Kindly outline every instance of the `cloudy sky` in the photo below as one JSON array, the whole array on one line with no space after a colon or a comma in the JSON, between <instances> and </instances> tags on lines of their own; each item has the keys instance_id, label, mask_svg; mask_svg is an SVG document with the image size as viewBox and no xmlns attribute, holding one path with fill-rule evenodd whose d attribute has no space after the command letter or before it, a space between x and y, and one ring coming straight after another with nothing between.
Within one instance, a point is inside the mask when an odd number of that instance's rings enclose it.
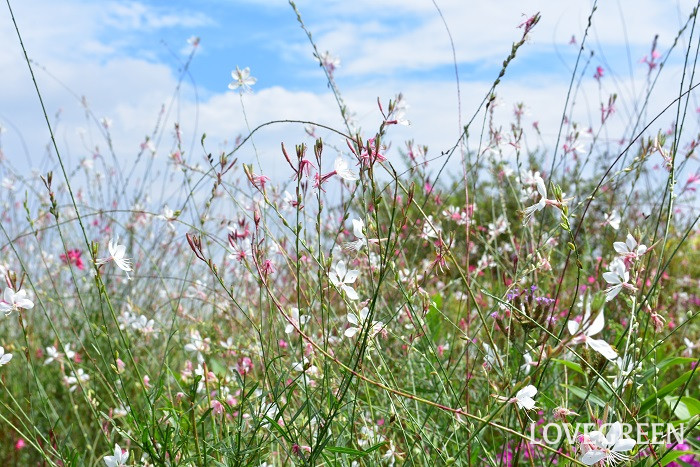
<instances>
[{"instance_id":1,"label":"cloudy sky","mask_svg":"<svg viewBox=\"0 0 700 467\"><path fill-rule=\"evenodd\" d=\"M179 122L191 159L203 157L198 141L205 131L210 151L225 146L252 127L274 119L311 120L341 128L339 111L307 38L286 0L235 0L163 1L13 0L11 4L49 112L64 156L74 165L105 144L98 125L86 118L82 97L96 118L109 117L116 152L122 161L134 160L146 135L152 134L164 107L156 157L165 157L172 149L173 123ZM408 138L429 146L433 155L452 146L459 134L459 123L468 121L496 76L513 43L523 35L518 25L537 11L543 16L499 86L497 119L506 126L515 103L526 104L525 124L539 123L545 144L554 145L569 82L592 3L572 0L509 0L487 1L445 0L299 0L296 4L321 53L327 51L341 60L335 79L366 138L370 137L380 121L376 100L386 101L401 91L406 98L411 126L392 129L390 136L396 147ZM599 104L616 91L619 105L610 129L623 131L646 89L648 66L641 60L649 54L655 35L663 58L696 2L685 0L602 1L595 13L581 68L585 65L573 114L584 126L599 124ZM47 130L7 7L0 8L0 37L4 38L0 54L0 119L4 155L16 168L46 170ZM288 147L309 140L300 125L272 125L253 138L265 170L274 175L280 166L279 142L284 141ZM648 108L650 116L665 106L678 92L684 54L690 36L686 33L669 58ZM253 93L241 96L227 89L234 67L249 67L257 80ZM461 99L457 100L457 84L450 39L435 4L440 8L454 41ZM193 47L186 41L193 36L201 38L187 75L181 69ZM246 162L254 161L252 145L238 155ZM592 78L598 65L605 70L600 82Z\"/></svg>"}]
</instances>

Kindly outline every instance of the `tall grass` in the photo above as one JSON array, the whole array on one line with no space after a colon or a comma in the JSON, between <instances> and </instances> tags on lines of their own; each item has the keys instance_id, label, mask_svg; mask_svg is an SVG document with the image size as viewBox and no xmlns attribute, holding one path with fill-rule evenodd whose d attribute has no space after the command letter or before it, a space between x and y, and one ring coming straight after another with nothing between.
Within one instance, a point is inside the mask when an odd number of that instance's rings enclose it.
<instances>
[{"instance_id":1,"label":"tall grass","mask_svg":"<svg viewBox=\"0 0 700 467\"><path fill-rule=\"evenodd\" d=\"M697 116L691 107L698 47L695 9L678 35L687 45L684 73L675 98L657 115L647 104L670 53L653 50L647 61L645 93L635 102L620 146L610 145L609 121L618 97L600 95L601 122L587 132L571 115L583 80L606 79L587 65L585 36L572 75L556 141L546 141L538 126L524 125L522 103L515 107L510 128L496 126L494 114L500 84L540 17L528 18L486 95L450 151L440 153L413 141L390 144L395 125L406 123L404 96L378 100L382 123L374 131L357 131L335 79L333 60L319 50L296 5L291 4L337 100L344 127L333 129L322 122L280 121L254 127L229 151L212 151L204 135L194 152L183 148L179 124L164 114L130 165L113 150L110 126L86 109L108 150L71 167L51 132L56 171L22 178L12 157L0 161L5 188L0 191L0 272L5 279L1 344L8 357L0 358L1 465L538 465L577 465L619 461L637 465L698 465L700 407L697 369L699 278ZM282 146L274 164L284 164L288 176L269 180L252 143L269 125L311 125L309 136L292 149ZM669 422L686 429L682 443L619 445L610 435L614 421L634 425ZM530 427L558 423L571 433L576 423L593 423L608 435L607 441L585 433L550 443ZM239 68L232 83L245 113L244 88L255 83ZM153 143L172 133L167 164L154 158ZM673 114L672 128L659 128L656 118ZM38 71L21 44L33 76ZM54 128L42 101L48 130Z\"/></svg>"}]
</instances>

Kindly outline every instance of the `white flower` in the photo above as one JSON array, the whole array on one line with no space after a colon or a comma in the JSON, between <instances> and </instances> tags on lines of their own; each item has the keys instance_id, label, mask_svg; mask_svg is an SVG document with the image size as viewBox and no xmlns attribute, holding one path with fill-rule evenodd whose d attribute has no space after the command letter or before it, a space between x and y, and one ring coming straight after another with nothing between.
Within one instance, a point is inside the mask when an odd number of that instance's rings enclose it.
<instances>
[{"instance_id":1,"label":"white flower","mask_svg":"<svg viewBox=\"0 0 700 467\"><path fill-rule=\"evenodd\" d=\"M629 456L621 453L633 449L636 444L635 440L628 438L623 438L622 427L619 422L615 422L610 427L606 436L601 431L592 431L585 439L587 440L582 445L585 451L580 461L587 465L593 465L604 460L609 465L613 465L619 462L623 462L629 459Z\"/></svg>"},{"instance_id":2,"label":"white flower","mask_svg":"<svg viewBox=\"0 0 700 467\"><path fill-rule=\"evenodd\" d=\"M81 160L80 164L83 168L87 170L91 170L94 166L94 160L92 159L85 158Z\"/></svg>"},{"instance_id":3,"label":"white flower","mask_svg":"<svg viewBox=\"0 0 700 467\"><path fill-rule=\"evenodd\" d=\"M469 215L468 211L461 209L456 206L450 206L442 211L442 215L446 218L455 222L461 226L469 224Z\"/></svg>"},{"instance_id":4,"label":"white flower","mask_svg":"<svg viewBox=\"0 0 700 467\"><path fill-rule=\"evenodd\" d=\"M152 319L149 320L145 315L141 315L130 322L132 329L133 329L142 333L143 334L147 335L155 333L154 320Z\"/></svg>"},{"instance_id":5,"label":"white flower","mask_svg":"<svg viewBox=\"0 0 700 467\"><path fill-rule=\"evenodd\" d=\"M251 76L249 67L247 67L242 70L237 66L235 70L230 73L234 81L228 85L228 88L232 90L236 90L240 88L240 92L251 92L251 86L257 82L257 79Z\"/></svg>"},{"instance_id":6,"label":"white flower","mask_svg":"<svg viewBox=\"0 0 700 467\"><path fill-rule=\"evenodd\" d=\"M304 372L309 376L314 377L318 376L318 367L312 365L310 361L307 357L303 357L302 362L295 362L292 366L292 370L298 372Z\"/></svg>"},{"instance_id":7,"label":"white flower","mask_svg":"<svg viewBox=\"0 0 700 467\"><path fill-rule=\"evenodd\" d=\"M122 451L121 447L117 444L115 444L113 456L104 456L103 460L108 467L121 467L125 466L128 460L129 454L129 450Z\"/></svg>"},{"instance_id":8,"label":"white flower","mask_svg":"<svg viewBox=\"0 0 700 467\"><path fill-rule=\"evenodd\" d=\"M538 362L534 361L533 360L529 352L527 352L523 355L524 361L520 368L522 372L526 375L528 375L531 370L531 368L538 365Z\"/></svg>"},{"instance_id":9,"label":"white flower","mask_svg":"<svg viewBox=\"0 0 700 467\"><path fill-rule=\"evenodd\" d=\"M45 360L44 365L48 365L54 361L62 361L64 357L63 353L59 352L55 346L51 346L45 348L48 358ZM70 344L66 344L65 347L66 356L70 361L75 356L75 352L70 349Z\"/></svg>"},{"instance_id":10,"label":"white flower","mask_svg":"<svg viewBox=\"0 0 700 467\"><path fill-rule=\"evenodd\" d=\"M545 183L539 173L535 173L533 178L534 178L538 192L540 196L540 200L535 204L527 208L523 211L525 216L524 217L523 226L527 225L534 213L542 210L548 205L550 205L560 209L569 201L574 198L570 198L560 201L547 199L547 191ZM562 198L564 195L562 192Z\"/></svg>"},{"instance_id":11,"label":"white flower","mask_svg":"<svg viewBox=\"0 0 700 467\"><path fill-rule=\"evenodd\" d=\"M532 385L528 385L517 392L515 397L509 401L516 403L519 408L529 410L533 409L535 406L535 402L533 398L537 392L537 388Z\"/></svg>"},{"instance_id":12,"label":"white flower","mask_svg":"<svg viewBox=\"0 0 700 467\"><path fill-rule=\"evenodd\" d=\"M623 359L622 357L618 357L614 362L619 371L615 377L613 383L613 387L619 389L623 386L627 385L632 384L633 380L630 376L633 373L635 369L639 367L639 363L635 364L631 356L627 356Z\"/></svg>"},{"instance_id":13,"label":"white flower","mask_svg":"<svg viewBox=\"0 0 700 467\"><path fill-rule=\"evenodd\" d=\"M405 118L405 113L409 106L405 101L401 92L396 98L394 102L393 109L388 118L388 123L393 123L405 126L410 126L410 121Z\"/></svg>"},{"instance_id":14,"label":"white flower","mask_svg":"<svg viewBox=\"0 0 700 467\"><path fill-rule=\"evenodd\" d=\"M1 186L7 190L10 191L14 191L16 190L15 181L10 178L6 177L2 179L2 181Z\"/></svg>"},{"instance_id":15,"label":"white flower","mask_svg":"<svg viewBox=\"0 0 700 467\"><path fill-rule=\"evenodd\" d=\"M616 252L620 254L624 258L628 258L635 259L643 255L647 250L646 246L637 242L632 235L628 233L627 237L625 242L614 242L613 246Z\"/></svg>"},{"instance_id":16,"label":"white flower","mask_svg":"<svg viewBox=\"0 0 700 467\"><path fill-rule=\"evenodd\" d=\"M48 358L45 360L44 365L48 365L54 361L58 361L62 359L63 355L62 353L58 352L58 351L55 346L50 346L45 348Z\"/></svg>"},{"instance_id":17,"label":"white flower","mask_svg":"<svg viewBox=\"0 0 700 467\"><path fill-rule=\"evenodd\" d=\"M612 286L606 289L606 302L613 300L619 293L623 287L633 288L629 282L629 271L627 271L624 261L618 257L614 259L609 266L609 271L605 272L603 275L604 280Z\"/></svg>"},{"instance_id":18,"label":"white flower","mask_svg":"<svg viewBox=\"0 0 700 467\"><path fill-rule=\"evenodd\" d=\"M683 338L684 343L686 346L685 352L688 356L692 355L693 351L697 346L697 344L691 341L686 337Z\"/></svg>"},{"instance_id":19,"label":"white flower","mask_svg":"<svg viewBox=\"0 0 700 467\"><path fill-rule=\"evenodd\" d=\"M363 329L364 326L369 314L369 309L365 307L359 311L359 316L352 312L347 314L347 321L354 326L352 326L345 330L344 335L350 339ZM381 321L373 321L369 333L369 337L371 338L381 331L384 325Z\"/></svg>"},{"instance_id":20,"label":"white flower","mask_svg":"<svg viewBox=\"0 0 700 467\"><path fill-rule=\"evenodd\" d=\"M157 217L167 222L168 227L172 230L176 230L174 225L173 222L178 217L179 213L173 210L166 204L163 209L163 213Z\"/></svg>"},{"instance_id":21,"label":"white flower","mask_svg":"<svg viewBox=\"0 0 700 467\"><path fill-rule=\"evenodd\" d=\"M575 338L571 341L576 344L583 343L602 355L606 358L611 361L615 360L618 356L617 352L606 342L601 339L595 339L591 337L599 332L603 329L605 322L603 310L590 325L590 305L587 304L584 316L580 324L572 320L568 321L567 326L570 333Z\"/></svg>"},{"instance_id":22,"label":"white flower","mask_svg":"<svg viewBox=\"0 0 700 467\"><path fill-rule=\"evenodd\" d=\"M355 290L351 286L356 280L359 274L359 270L347 270L346 267L345 262L341 260L335 265L335 271L329 271L329 279L333 286L344 291L350 300L357 300L359 297Z\"/></svg>"},{"instance_id":23,"label":"white flower","mask_svg":"<svg viewBox=\"0 0 700 467\"><path fill-rule=\"evenodd\" d=\"M497 365L500 360L500 356L498 356L495 350L490 345L486 343L482 343L483 347L485 351L484 357L484 361L486 365L491 368L496 368L501 365Z\"/></svg>"},{"instance_id":24,"label":"white flower","mask_svg":"<svg viewBox=\"0 0 700 467\"><path fill-rule=\"evenodd\" d=\"M522 225L527 225L534 213L540 211L546 207L547 203L547 192L545 183L541 176L537 173L534 177L535 182L537 187L537 190L541 197L539 201L535 204L529 207L524 210L525 217Z\"/></svg>"},{"instance_id":25,"label":"white flower","mask_svg":"<svg viewBox=\"0 0 700 467\"><path fill-rule=\"evenodd\" d=\"M34 303L27 298L27 294L25 290L21 290L16 292L11 288L9 287L4 290L3 298L0 302L0 312L4 312L5 316L9 316L12 312L16 311L18 312L22 309L31 309L34 307Z\"/></svg>"},{"instance_id":26,"label":"white flower","mask_svg":"<svg viewBox=\"0 0 700 467\"><path fill-rule=\"evenodd\" d=\"M74 392L79 386L79 382L84 383L90 380L90 375L85 373L83 369L79 368L76 372L73 373L73 376L68 377L64 377L65 384L69 386L69 391Z\"/></svg>"},{"instance_id":27,"label":"white flower","mask_svg":"<svg viewBox=\"0 0 700 467\"><path fill-rule=\"evenodd\" d=\"M328 70L328 72L332 74L335 70L335 69L339 67L341 62L339 58L331 55L329 51L325 51L319 58L322 66Z\"/></svg>"},{"instance_id":28,"label":"white flower","mask_svg":"<svg viewBox=\"0 0 700 467\"><path fill-rule=\"evenodd\" d=\"M219 344L224 350L230 351L234 350L235 346L234 344L234 340L232 337L228 337L226 341L220 341Z\"/></svg>"},{"instance_id":29,"label":"white flower","mask_svg":"<svg viewBox=\"0 0 700 467\"><path fill-rule=\"evenodd\" d=\"M386 461L389 466L395 465L399 453L398 453L393 441L394 440L389 440L389 446L387 450L383 456L382 454L382 459Z\"/></svg>"},{"instance_id":30,"label":"white flower","mask_svg":"<svg viewBox=\"0 0 700 467\"><path fill-rule=\"evenodd\" d=\"M422 233L420 237L426 239L433 238L437 238L441 234L442 230L441 226L433 219L432 215L428 215L423 225Z\"/></svg>"},{"instance_id":31,"label":"white flower","mask_svg":"<svg viewBox=\"0 0 700 467\"><path fill-rule=\"evenodd\" d=\"M536 171L521 169L521 180L523 185L528 186L537 185L537 177L541 178L540 172Z\"/></svg>"},{"instance_id":32,"label":"white flower","mask_svg":"<svg viewBox=\"0 0 700 467\"><path fill-rule=\"evenodd\" d=\"M10 353L5 353L4 347L0 346L0 366L3 366L9 362L13 357L14 356Z\"/></svg>"},{"instance_id":33,"label":"white flower","mask_svg":"<svg viewBox=\"0 0 700 467\"><path fill-rule=\"evenodd\" d=\"M345 248L352 251L359 251L363 246L367 245L367 239L364 232L364 221L361 219L352 219L353 227L353 232L357 240L354 242L349 242L344 244Z\"/></svg>"},{"instance_id":34,"label":"white flower","mask_svg":"<svg viewBox=\"0 0 700 467\"><path fill-rule=\"evenodd\" d=\"M621 218L617 210L614 210L608 214L605 215L605 219L604 220L603 225L610 225L614 230L618 230L620 226Z\"/></svg>"},{"instance_id":35,"label":"white flower","mask_svg":"<svg viewBox=\"0 0 700 467\"><path fill-rule=\"evenodd\" d=\"M488 229L488 234L489 242L493 240L501 234L506 232L509 226L507 219L502 215L498 217L500 218L495 219L493 223L489 223L487 227Z\"/></svg>"},{"instance_id":36,"label":"white flower","mask_svg":"<svg viewBox=\"0 0 700 467\"><path fill-rule=\"evenodd\" d=\"M190 334L190 342L184 346L184 350L191 352L196 353L199 364L200 363L204 362L203 353L207 353L209 351L210 343L210 338L202 338L198 330L192 330Z\"/></svg>"},{"instance_id":37,"label":"white flower","mask_svg":"<svg viewBox=\"0 0 700 467\"><path fill-rule=\"evenodd\" d=\"M340 156L335 159L334 165L334 169L337 175L344 179L348 181L354 181L359 180L359 175L350 168L346 160Z\"/></svg>"},{"instance_id":38,"label":"white flower","mask_svg":"<svg viewBox=\"0 0 700 467\"><path fill-rule=\"evenodd\" d=\"M108 248L110 253L109 257L103 259L99 259L95 262L98 266L107 263L111 260L121 269L127 273L127 279L131 279L128 273L132 271L131 260L125 256L126 246L118 244L118 236L117 239L111 239L108 244Z\"/></svg>"},{"instance_id":39,"label":"white flower","mask_svg":"<svg viewBox=\"0 0 700 467\"><path fill-rule=\"evenodd\" d=\"M291 334L295 329L295 327L301 328L309 319L309 315L302 315L300 316L298 308L294 307L291 310L290 317L293 323L288 323L285 328L285 334Z\"/></svg>"}]
</instances>

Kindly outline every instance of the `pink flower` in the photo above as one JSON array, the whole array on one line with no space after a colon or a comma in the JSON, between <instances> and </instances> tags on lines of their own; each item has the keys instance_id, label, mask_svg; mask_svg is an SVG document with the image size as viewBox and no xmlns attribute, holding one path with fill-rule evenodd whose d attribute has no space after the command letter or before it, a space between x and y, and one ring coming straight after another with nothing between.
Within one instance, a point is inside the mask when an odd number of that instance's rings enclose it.
<instances>
[{"instance_id":1,"label":"pink flower","mask_svg":"<svg viewBox=\"0 0 700 467\"><path fill-rule=\"evenodd\" d=\"M242 357L244 358L240 359L237 365L237 370L243 377L253 369L253 365L252 360L248 357Z\"/></svg>"},{"instance_id":2,"label":"pink flower","mask_svg":"<svg viewBox=\"0 0 700 467\"><path fill-rule=\"evenodd\" d=\"M84 264L81 259L82 251L78 249L74 249L69 251L68 249L67 254L61 254L60 259L66 264L73 264L80 270L84 270Z\"/></svg>"},{"instance_id":3,"label":"pink flower","mask_svg":"<svg viewBox=\"0 0 700 467\"><path fill-rule=\"evenodd\" d=\"M212 400L211 403L211 407L214 414L220 414L224 412L224 407L222 403L220 401L216 400Z\"/></svg>"},{"instance_id":4,"label":"pink flower","mask_svg":"<svg viewBox=\"0 0 700 467\"><path fill-rule=\"evenodd\" d=\"M524 28L524 35L527 35L534 27L538 22L540 18L540 17L539 13L536 14L530 17L519 25L518 28Z\"/></svg>"},{"instance_id":5,"label":"pink flower","mask_svg":"<svg viewBox=\"0 0 700 467\"><path fill-rule=\"evenodd\" d=\"M270 178L264 175L260 175L252 174L251 180L254 185L259 188L259 189L264 191L265 187L265 185L270 179Z\"/></svg>"},{"instance_id":6,"label":"pink flower","mask_svg":"<svg viewBox=\"0 0 700 467\"><path fill-rule=\"evenodd\" d=\"M262 268L265 275L269 275L275 273L276 269L274 264L271 259L266 259L263 263Z\"/></svg>"},{"instance_id":7,"label":"pink flower","mask_svg":"<svg viewBox=\"0 0 700 467\"><path fill-rule=\"evenodd\" d=\"M600 80L604 75L604 71L603 67L599 66L596 69L596 71L593 77L597 80L600 81Z\"/></svg>"},{"instance_id":8,"label":"pink flower","mask_svg":"<svg viewBox=\"0 0 700 467\"><path fill-rule=\"evenodd\" d=\"M377 161L381 162L386 160L386 157L379 151L383 151L385 148L382 146L377 147L377 143L376 138L372 138L368 140L368 142L360 156L363 164L367 166L371 165Z\"/></svg>"},{"instance_id":9,"label":"pink flower","mask_svg":"<svg viewBox=\"0 0 700 467\"><path fill-rule=\"evenodd\" d=\"M655 48L651 51L651 58L644 56L642 60L641 59L641 63L645 63L649 66L649 71L651 71L657 67L658 66L658 62L656 61L660 58L660 54ZM656 43L654 46L655 47Z\"/></svg>"}]
</instances>

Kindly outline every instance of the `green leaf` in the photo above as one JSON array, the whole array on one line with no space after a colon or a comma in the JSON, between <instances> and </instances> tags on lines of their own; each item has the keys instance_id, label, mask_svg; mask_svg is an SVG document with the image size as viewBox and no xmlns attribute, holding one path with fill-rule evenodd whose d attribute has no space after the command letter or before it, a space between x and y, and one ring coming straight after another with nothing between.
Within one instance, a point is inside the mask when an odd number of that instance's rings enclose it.
<instances>
[{"instance_id":1,"label":"green leaf","mask_svg":"<svg viewBox=\"0 0 700 467\"><path fill-rule=\"evenodd\" d=\"M601 399L599 397L580 388L568 385L560 385L568 390L573 394L583 400L587 399L592 403L601 407L605 407L606 403Z\"/></svg>"},{"instance_id":2,"label":"green leaf","mask_svg":"<svg viewBox=\"0 0 700 467\"><path fill-rule=\"evenodd\" d=\"M559 363L583 375L584 373L580 364L573 362L565 360L557 359L552 359L552 361Z\"/></svg>"},{"instance_id":3,"label":"green leaf","mask_svg":"<svg viewBox=\"0 0 700 467\"><path fill-rule=\"evenodd\" d=\"M674 450L670 451L663 456L659 462L659 465L662 467L667 465L677 459L681 456L686 455L696 455L698 454L692 451L686 451Z\"/></svg>"},{"instance_id":4,"label":"green leaf","mask_svg":"<svg viewBox=\"0 0 700 467\"><path fill-rule=\"evenodd\" d=\"M665 396L664 400L672 410L675 406L674 414L678 417L679 420L687 420L700 412L700 401L694 398L687 396L680 397L680 402L678 397L672 396Z\"/></svg>"},{"instance_id":5,"label":"green leaf","mask_svg":"<svg viewBox=\"0 0 700 467\"><path fill-rule=\"evenodd\" d=\"M643 414L653 406L658 398L661 398L675 390L677 388L683 385L693 376L694 372L693 370L689 370L689 371L683 374L672 382L664 386L653 395L644 400L640 408L640 413Z\"/></svg>"},{"instance_id":6,"label":"green leaf","mask_svg":"<svg viewBox=\"0 0 700 467\"><path fill-rule=\"evenodd\" d=\"M386 444L386 441L381 441L383 442L378 443L373 446L372 446L364 451L365 454L368 454L378 449Z\"/></svg>"},{"instance_id":7,"label":"green leaf","mask_svg":"<svg viewBox=\"0 0 700 467\"><path fill-rule=\"evenodd\" d=\"M441 315L439 310L440 304L442 300L437 294L433 299L428 312L425 317L428 328L432 336L436 337L441 328Z\"/></svg>"},{"instance_id":8,"label":"green leaf","mask_svg":"<svg viewBox=\"0 0 700 467\"><path fill-rule=\"evenodd\" d=\"M437 309L438 309L442 308L443 300L442 301L442 297L440 294L436 294L432 296L431 299Z\"/></svg>"},{"instance_id":9,"label":"green leaf","mask_svg":"<svg viewBox=\"0 0 700 467\"><path fill-rule=\"evenodd\" d=\"M644 382L654 375L658 369L660 375L662 371L673 366L687 364L694 362L698 362L698 358L680 357L671 357L673 358L668 358L658 363L648 370L643 373L640 379L641 382Z\"/></svg>"},{"instance_id":10,"label":"green leaf","mask_svg":"<svg viewBox=\"0 0 700 467\"><path fill-rule=\"evenodd\" d=\"M350 456L362 457L366 456L368 453L364 451L346 447L334 446L327 446L324 450L334 453L352 455Z\"/></svg>"}]
</instances>

